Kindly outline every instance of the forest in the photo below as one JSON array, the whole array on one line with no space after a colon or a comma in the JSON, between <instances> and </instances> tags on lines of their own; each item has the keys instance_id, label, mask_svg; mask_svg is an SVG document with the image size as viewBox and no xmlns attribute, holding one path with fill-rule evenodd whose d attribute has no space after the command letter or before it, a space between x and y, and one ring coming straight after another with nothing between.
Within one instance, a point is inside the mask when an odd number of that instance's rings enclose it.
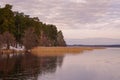
<instances>
[{"instance_id":1,"label":"forest","mask_svg":"<svg viewBox=\"0 0 120 80\"><path fill-rule=\"evenodd\" d=\"M58 31L56 26L52 24L47 24L40 21L38 17L31 17L28 15L24 15L26 14L17 11L13 11L12 9L12 5L8 4L6 4L5 7L0 7L0 48L5 47L7 48L5 49L10 49L10 45L11 46L17 47L18 44L24 46L25 46L26 49L30 49L37 46L44 46L48 47L55 46L66 46L66 41L65 43L64 37L62 33L62 31Z\"/></svg>"}]
</instances>

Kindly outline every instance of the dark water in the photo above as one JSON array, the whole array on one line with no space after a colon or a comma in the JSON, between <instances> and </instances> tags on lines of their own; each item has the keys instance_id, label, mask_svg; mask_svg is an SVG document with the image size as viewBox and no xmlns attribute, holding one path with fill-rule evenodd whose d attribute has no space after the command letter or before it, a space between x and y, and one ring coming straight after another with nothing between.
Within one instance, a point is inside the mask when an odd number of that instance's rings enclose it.
<instances>
[{"instance_id":1,"label":"dark water","mask_svg":"<svg viewBox=\"0 0 120 80\"><path fill-rule=\"evenodd\" d=\"M4 55L0 55L0 80L120 80L120 48L110 48L106 49L96 50L90 51L86 51L82 53L78 54L69 54L62 56L44 56L40 57L33 55L29 53L24 54Z\"/></svg>"}]
</instances>

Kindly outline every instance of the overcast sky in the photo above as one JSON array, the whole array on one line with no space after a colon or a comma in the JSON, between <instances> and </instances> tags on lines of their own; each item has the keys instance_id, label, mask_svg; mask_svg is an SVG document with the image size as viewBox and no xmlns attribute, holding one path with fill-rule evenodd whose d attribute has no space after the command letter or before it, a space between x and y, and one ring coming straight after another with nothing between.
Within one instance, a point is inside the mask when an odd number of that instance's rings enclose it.
<instances>
[{"instance_id":1,"label":"overcast sky","mask_svg":"<svg viewBox=\"0 0 120 80\"><path fill-rule=\"evenodd\" d=\"M120 39L120 0L0 0L0 4L2 7L6 4L8 3L13 5L13 10L21 12L23 12L26 14L31 15L31 17L37 16L43 22L52 24L56 25L58 29L62 30L64 35L65 39L74 39L93 38L109 38Z\"/></svg>"}]
</instances>

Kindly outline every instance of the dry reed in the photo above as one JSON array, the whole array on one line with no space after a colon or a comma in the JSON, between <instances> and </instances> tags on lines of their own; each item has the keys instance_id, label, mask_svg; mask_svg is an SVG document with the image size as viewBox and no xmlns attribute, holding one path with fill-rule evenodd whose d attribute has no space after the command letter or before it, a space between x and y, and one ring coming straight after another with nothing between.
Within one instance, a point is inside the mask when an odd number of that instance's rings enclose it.
<instances>
[{"instance_id":1,"label":"dry reed","mask_svg":"<svg viewBox=\"0 0 120 80\"><path fill-rule=\"evenodd\" d=\"M66 54L73 54L82 53L83 51L90 50L98 49L102 49L102 48L88 47L37 47L31 50L31 52L32 54L40 56L62 56Z\"/></svg>"}]
</instances>

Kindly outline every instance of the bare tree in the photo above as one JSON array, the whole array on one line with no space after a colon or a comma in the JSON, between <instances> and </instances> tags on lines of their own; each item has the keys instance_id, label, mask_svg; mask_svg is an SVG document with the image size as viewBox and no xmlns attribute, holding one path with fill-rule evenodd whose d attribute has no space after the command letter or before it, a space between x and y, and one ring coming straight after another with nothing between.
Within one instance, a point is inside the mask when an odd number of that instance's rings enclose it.
<instances>
[{"instance_id":1,"label":"bare tree","mask_svg":"<svg viewBox=\"0 0 120 80\"><path fill-rule=\"evenodd\" d=\"M3 45L3 37L0 33L0 49Z\"/></svg>"},{"instance_id":2,"label":"bare tree","mask_svg":"<svg viewBox=\"0 0 120 80\"><path fill-rule=\"evenodd\" d=\"M38 45L38 37L35 33L35 32L34 28L28 28L25 32L23 39L23 45L24 45L26 49L30 49Z\"/></svg>"},{"instance_id":3,"label":"bare tree","mask_svg":"<svg viewBox=\"0 0 120 80\"><path fill-rule=\"evenodd\" d=\"M66 46L66 41L65 43L64 37L62 33L62 31L59 31L57 34L57 45L60 46Z\"/></svg>"},{"instance_id":4,"label":"bare tree","mask_svg":"<svg viewBox=\"0 0 120 80\"><path fill-rule=\"evenodd\" d=\"M3 41L5 45L6 43L6 49L10 49L11 48L9 47L15 43L15 39L13 35L7 31L3 33Z\"/></svg>"},{"instance_id":5,"label":"bare tree","mask_svg":"<svg viewBox=\"0 0 120 80\"><path fill-rule=\"evenodd\" d=\"M45 35L44 31L41 31L41 35L39 37L39 45L42 46L49 46L49 40L47 36Z\"/></svg>"}]
</instances>

